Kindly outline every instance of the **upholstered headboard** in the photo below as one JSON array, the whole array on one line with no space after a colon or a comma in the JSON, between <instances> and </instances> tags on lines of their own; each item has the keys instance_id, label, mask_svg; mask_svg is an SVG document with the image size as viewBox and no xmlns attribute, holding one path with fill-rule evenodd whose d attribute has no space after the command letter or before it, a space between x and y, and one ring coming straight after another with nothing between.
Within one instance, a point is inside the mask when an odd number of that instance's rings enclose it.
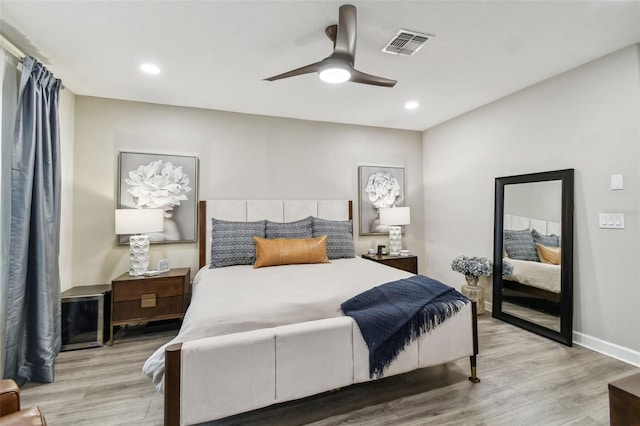
<instances>
[{"instance_id":1,"label":"upholstered headboard","mask_svg":"<svg viewBox=\"0 0 640 426\"><path fill-rule=\"evenodd\" d=\"M206 265L211 257L211 218L230 221L241 221L246 222L266 219L275 222L290 222L311 216L329 220L352 220L352 201L348 200L204 200L199 202L199 267Z\"/></svg>"},{"instance_id":2,"label":"upholstered headboard","mask_svg":"<svg viewBox=\"0 0 640 426\"><path fill-rule=\"evenodd\" d=\"M560 237L561 233L561 223L525 217L506 214L504 218L504 230L519 230L528 229L530 230L535 229L540 233L544 235L549 235L554 234Z\"/></svg>"}]
</instances>

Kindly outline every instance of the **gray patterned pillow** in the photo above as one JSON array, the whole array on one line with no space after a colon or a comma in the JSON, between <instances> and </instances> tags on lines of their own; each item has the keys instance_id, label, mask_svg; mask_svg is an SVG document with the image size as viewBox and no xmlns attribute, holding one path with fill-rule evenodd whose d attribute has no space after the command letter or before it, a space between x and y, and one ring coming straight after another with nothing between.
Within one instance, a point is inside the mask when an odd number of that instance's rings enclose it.
<instances>
[{"instance_id":1,"label":"gray patterned pillow","mask_svg":"<svg viewBox=\"0 0 640 426\"><path fill-rule=\"evenodd\" d=\"M536 230L532 228L531 232L534 242L549 247L559 247L559 236L555 235L556 234L546 235L541 234Z\"/></svg>"},{"instance_id":2,"label":"gray patterned pillow","mask_svg":"<svg viewBox=\"0 0 640 426\"><path fill-rule=\"evenodd\" d=\"M307 217L307 218L296 221L283 223L268 221L266 223L266 238L269 239L283 238L288 239L305 239L313 237L312 226L312 216Z\"/></svg>"},{"instance_id":3,"label":"gray patterned pillow","mask_svg":"<svg viewBox=\"0 0 640 426\"><path fill-rule=\"evenodd\" d=\"M212 224L211 262L210 268L214 268L227 266L251 264L255 263L255 255L256 251L253 239L254 236L265 238L265 220L250 222L236 222L219 220L214 218Z\"/></svg>"},{"instance_id":4,"label":"gray patterned pillow","mask_svg":"<svg viewBox=\"0 0 640 426\"><path fill-rule=\"evenodd\" d=\"M530 261L539 261L538 256L531 232L527 229L523 230L504 230L504 248L509 258Z\"/></svg>"},{"instance_id":5,"label":"gray patterned pillow","mask_svg":"<svg viewBox=\"0 0 640 426\"><path fill-rule=\"evenodd\" d=\"M327 235L327 255L329 259L350 258L355 257L355 253L352 230L352 221L334 221L312 217L313 237L318 237L323 235Z\"/></svg>"}]
</instances>

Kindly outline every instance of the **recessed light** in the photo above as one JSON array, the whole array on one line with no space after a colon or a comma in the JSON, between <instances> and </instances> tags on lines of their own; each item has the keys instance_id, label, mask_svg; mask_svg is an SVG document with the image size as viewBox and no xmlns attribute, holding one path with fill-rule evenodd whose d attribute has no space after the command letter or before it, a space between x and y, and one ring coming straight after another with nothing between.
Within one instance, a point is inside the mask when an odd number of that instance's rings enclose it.
<instances>
[{"instance_id":1,"label":"recessed light","mask_svg":"<svg viewBox=\"0 0 640 426\"><path fill-rule=\"evenodd\" d=\"M140 67L141 70L146 73L149 74L155 75L160 73L161 72L160 68L156 65L151 63L143 63Z\"/></svg>"},{"instance_id":2,"label":"recessed light","mask_svg":"<svg viewBox=\"0 0 640 426\"><path fill-rule=\"evenodd\" d=\"M416 101L410 101L406 103L405 104L405 109L410 110L416 109L419 107L419 103Z\"/></svg>"}]
</instances>

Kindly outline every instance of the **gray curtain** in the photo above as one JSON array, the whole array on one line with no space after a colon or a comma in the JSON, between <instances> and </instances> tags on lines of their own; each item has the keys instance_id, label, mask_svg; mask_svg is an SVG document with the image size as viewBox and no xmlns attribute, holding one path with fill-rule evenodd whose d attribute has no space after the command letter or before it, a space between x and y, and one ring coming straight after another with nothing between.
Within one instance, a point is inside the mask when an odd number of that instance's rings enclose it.
<instances>
[{"instance_id":1,"label":"gray curtain","mask_svg":"<svg viewBox=\"0 0 640 426\"><path fill-rule=\"evenodd\" d=\"M7 295L6 337L4 378L13 378L20 386L28 381L52 382L54 378L54 362L60 348L60 282L58 265L60 224L60 153L58 107L58 97L61 84L43 65L30 56L24 59L20 84L12 160L11 187L11 223L9 279Z\"/></svg>"},{"instance_id":2,"label":"gray curtain","mask_svg":"<svg viewBox=\"0 0 640 426\"><path fill-rule=\"evenodd\" d=\"M0 165L0 372L4 371L6 308L6 297L8 286L10 226L11 176L11 166L16 112L17 108L19 73L17 67L19 61L4 49L0 49L0 100L1 118L0 122L1 134Z\"/></svg>"}]
</instances>

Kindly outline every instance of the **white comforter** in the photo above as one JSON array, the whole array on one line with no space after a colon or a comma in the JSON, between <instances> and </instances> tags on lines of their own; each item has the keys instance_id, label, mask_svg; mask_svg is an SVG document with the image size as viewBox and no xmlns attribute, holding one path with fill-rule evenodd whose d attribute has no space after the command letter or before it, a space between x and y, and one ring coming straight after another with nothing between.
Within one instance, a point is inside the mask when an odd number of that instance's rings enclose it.
<instances>
[{"instance_id":1,"label":"white comforter","mask_svg":"<svg viewBox=\"0 0 640 426\"><path fill-rule=\"evenodd\" d=\"M540 262L517 260L518 259L505 258L505 260L512 264L514 270L511 276L505 277L511 281L515 281L520 283L526 285L555 293L560 293L561 287L561 274L560 265L553 265Z\"/></svg>"},{"instance_id":2,"label":"white comforter","mask_svg":"<svg viewBox=\"0 0 640 426\"><path fill-rule=\"evenodd\" d=\"M327 264L289 265L253 269L251 265L243 265L212 269L202 268L194 278L191 302L178 335L171 341L157 350L144 364L143 372L152 379L158 390L162 391L164 374L164 349L168 345L207 337L339 316L343 315L340 306L342 302L370 288L387 282L409 277L410 273L389 267L361 258L333 260Z\"/></svg>"}]
</instances>

